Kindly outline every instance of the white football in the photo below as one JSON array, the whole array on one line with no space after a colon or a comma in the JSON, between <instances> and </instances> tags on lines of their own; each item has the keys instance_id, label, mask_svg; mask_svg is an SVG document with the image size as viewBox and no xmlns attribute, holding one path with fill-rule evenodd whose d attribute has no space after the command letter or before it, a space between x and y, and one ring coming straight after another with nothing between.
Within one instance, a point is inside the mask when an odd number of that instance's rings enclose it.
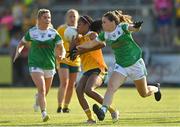
<instances>
[{"instance_id":1,"label":"white football","mask_svg":"<svg viewBox=\"0 0 180 127\"><path fill-rule=\"evenodd\" d=\"M72 27L67 27L65 31L64 32L64 37L67 41L71 42L73 38L74 36L74 39L77 35L78 34L76 28Z\"/></svg>"}]
</instances>

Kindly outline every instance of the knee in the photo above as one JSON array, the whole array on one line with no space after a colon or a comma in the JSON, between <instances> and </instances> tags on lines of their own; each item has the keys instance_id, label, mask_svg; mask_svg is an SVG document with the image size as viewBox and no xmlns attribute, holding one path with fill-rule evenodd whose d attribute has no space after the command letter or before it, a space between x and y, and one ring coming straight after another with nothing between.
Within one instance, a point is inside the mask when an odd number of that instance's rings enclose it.
<instances>
[{"instance_id":1,"label":"knee","mask_svg":"<svg viewBox=\"0 0 180 127\"><path fill-rule=\"evenodd\" d=\"M38 90L38 93L41 95L45 96L46 95L46 91L45 88L42 88Z\"/></svg>"},{"instance_id":2,"label":"knee","mask_svg":"<svg viewBox=\"0 0 180 127\"><path fill-rule=\"evenodd\" d=\"M77 86L76 89L76 93L78 97L81 97L83 94L82 88L81 88Z\"/></svg>"},{"instance_id":3,"label":"knee","mask_svg":"<svg viewBox=\"0 0 180 127\"><path fill-rule=\"evenodd\" d=\"M66 88L68 85L68 81L61 83L60 84L60 88Z\"/></svg>"},{"instance_id":4,"label":"knee","mask_svg":"<svg viewBox=\"0 0 180 127\"><path fill-rule=\"evenodd\" d=\"M68 89L73 89L75 85L75 83L69 83L68 85Z\"/></svg>"},{"instance_id":5,"label":"knee","mask_svg":"<svg viewBox=\"0 0 180 127\"><path fill-rule=\"evenodd\" d=\"M89 87L85 87L84 92L87 94L85 95L91 96L93 91L93 89Z\"/></svg>"},{"instance_id":6,"label":"knee","mask_svg":"<svg viewBox=\"0 0 180 127\"><path fill-rule=\"evenodd\" d=\"M113 84L109 84L107 90L109 92L115 93L114 92L119 88L115 88L117 87Z\"/></svg>"}]
</instances>

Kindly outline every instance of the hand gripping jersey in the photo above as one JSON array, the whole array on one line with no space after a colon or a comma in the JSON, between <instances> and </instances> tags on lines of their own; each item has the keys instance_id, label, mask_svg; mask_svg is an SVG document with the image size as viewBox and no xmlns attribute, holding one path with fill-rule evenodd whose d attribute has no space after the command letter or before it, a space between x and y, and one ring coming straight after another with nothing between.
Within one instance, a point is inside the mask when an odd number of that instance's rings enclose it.
<instances>
[{"instance_id":1,"label":"hand gripping jersey","mask_svg":"<svg viewBox=\"0 0 180 127\"><path fill-rule=\"evenodd\" d=\"M105 41L113 50L115 57L116 63L123 67L127 67L132 65L138 61L141 57L142 55L142 51L141 49L136 43L133 39L131 34L129 30L128 32L128 24L124 23L120 23L113 32L104 32L100 33L96 39L98 41Z\"/></svg>"},{"instance_id":2,"label":"hand gripping jersey","mask_svg":"<svg viewBox=\"0 0 180 127\"><path fill-rule=\"evenodd\" d=\"M80 55L81 60L82 70L85 72L92 69L99 68L102 72L106 72L105 71L107 68L107 66L104 61L103 55L101 49L100 49L98 50L97 50L85 53ZM90 42L91 41L90 36L90 34L93 32L88 32L88 33L80 38L80 45L86 43Z\"/></svg>"},{"instance_id":3,"label":"hand gripping jersey","mask_svg":"<svg viewBox=\"0 0 180 127\"><path fill-rule=\"evenodd\" d=\"M59 34L60 34L62 38L64 43L63 44L65 48L66 51L66 58L61 61L60 63L64 63L69 65L72 66L80 66L80 58L78 57L73 61L71 61L69 57L68 59L67 56L70 54L68 53L70 44L69 43L64 37L64 32L67 27L68 27L65 23L65 25L61 25L57 30Z\"/></svg>"},{"instance_id":4,"label":"hand gripping jersey","mask_svg":"<svg viewBox=\"0 0 180 127\"><path fill-rule=\"evenodd\" d=\"M28 63L29 67L38 67L44 69L54 69L55 67L55 54L54 50L57 43L58 44L62 43L61 37L60 36L55 29L51 28L49 28L46 30L41 30L37 28L36 26L28 30L22 40L23 42L28 43L26 42L31 42L31 45L28 57Z\"/></svg>"}]
</instances>

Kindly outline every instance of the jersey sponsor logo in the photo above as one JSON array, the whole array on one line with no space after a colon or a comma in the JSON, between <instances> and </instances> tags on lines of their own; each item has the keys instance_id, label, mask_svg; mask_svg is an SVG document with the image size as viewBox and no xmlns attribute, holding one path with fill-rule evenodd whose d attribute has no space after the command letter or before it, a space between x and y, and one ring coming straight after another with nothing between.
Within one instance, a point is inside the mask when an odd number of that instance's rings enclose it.
<instances>
[{"instance_id":1,"label":"jersey sponsor logo","mask_svg":"<svg viewBox=\"0 0 180 127\"><path fill-rule=\"evenodd\" d=\"M41 44L41 45L36 46L39 48L50 48L50 46L45 44Z\"/></svg>"},{"instance_id":2,"label":"jersey sponsor logo","mask_svg":"<svg viewBox=\"0 0 180 127\"><path fill-rule=\"evenodd\" d=\"M32 37L34 39L38 39L38 35L37 34L33 34Z\"/></svg>"},{"instance_id":3,"label":"jersey sponsor logo","mask_svg":"<svg viewBox=\"0 0 180 127\"><path fill-rule=\"evenodd\" d=\"M30 34L31 40L34 40L41 41L41 42L54 39L56 35L57 34L55 30L51 29L49 29L45 31L40 31L40 30L36 28L32 28L31 30L30 28L30 32L29 30Z\"/></svg>"}]
</instances>

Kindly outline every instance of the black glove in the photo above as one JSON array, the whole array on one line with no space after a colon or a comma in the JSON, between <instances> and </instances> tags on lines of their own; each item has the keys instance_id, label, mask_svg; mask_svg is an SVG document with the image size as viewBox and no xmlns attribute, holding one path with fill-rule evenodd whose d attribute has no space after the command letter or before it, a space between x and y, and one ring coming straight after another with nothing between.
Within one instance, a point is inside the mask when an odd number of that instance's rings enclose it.
<instances>
[{"instance_id":1,"label":"black glove","mask_svg":"<svg viewBox=\"0 0 180 127\"><path fill-rule=\"evenodd\" d=\"M141 26L143 22L144 21L139 21L137 22L133 22L133 26L134 28L138 28L141 27Z\"/></svg>"},{"instance_id":2,"label":"black glove","mask_svg":"<svg viewBox=\"0 0 180 127\"><path fill-rule=\"evenodd\" d=\"M75 60L77 56L77 51L78 51L75 45L74 49L73 47L71 51L70 51L68 56L67 57L67 58L70 57L70 60L74 61Z\"/></svg>"}]
</instances>

